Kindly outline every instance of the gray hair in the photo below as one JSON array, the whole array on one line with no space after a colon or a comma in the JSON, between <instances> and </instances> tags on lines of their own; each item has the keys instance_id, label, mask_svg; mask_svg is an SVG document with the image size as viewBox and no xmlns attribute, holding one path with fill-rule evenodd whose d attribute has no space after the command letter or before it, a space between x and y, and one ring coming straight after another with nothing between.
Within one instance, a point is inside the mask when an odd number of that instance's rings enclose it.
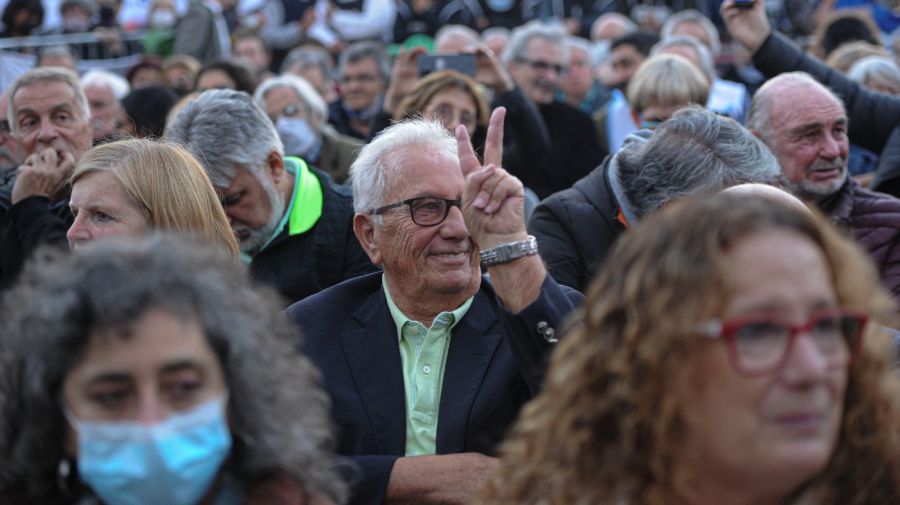
<instances>
[{"instance_id":1,"label":"gray hair","mask_svg":"<svg viewBox=\"0 0 900 505\"><path fill-rule=\"evenodd\" d=\"M603 23L613 20L617 21L622 24L625 29L625 33L630 33L638 31L639 27L635 22L628 17L620 13L614 12L609 12L600 16L592 23L589 35L592 41L596 42L595 37Z\"/></svg>"},{"instance_id":2,"label":"gray hair","mask_svg":"<svg viewBox=\"0 0 900 505\"><path fill-rule=\"evenodd\" d=\"M485 41L491 37L495 36L504 38L508 41L510 34L510 30L505 27L498 26L496 27L490 27L486 29L481 33L480 37L482 41ZM443 30L444 28L440 29Z\"/></svg>"},{"instance_id":3,"label":"gray hair","mask_svg":"<svg viewBox=\"0 0 900 505\"><path fill-rule=\"evenodd\" d=\"M868 79L873 78L891 83L896 87L900 89L900 69L894 61L889 58L880 56L869 56L858 61L852 65L847 74L849 78L863 85Z\"/></svg>"},{"instance_id":4,"label":"gray hair","mask_svg":"<svg viewBox=\"0 0 900 505\"><path fill-rule=\"evenodd\" d=\"M52 45L42 48L38 54L37 66L40 67L44 57L52 57L67 56L72 59L73 63L77 60L76 54L75 54L70 46L66 44L55 44L57 45Z\"/></svg>"},{"instance_id":5,"label":"gray hair","mask_svg":"<svg viewBox=\"0 0 900 505\"><path fill-rule=\"evenodd\" d=\"M435 34L435 47L441 47L446 40L454 36L459 36L468 39L472 45L478 43L481 38L477 31L467 26L458 24L449 24L441 27Z\"/></svg>"},{"instance_id":6,"label":"gray hair","mask_svg":"<svg viewBox=\"0 0 900 505\"><path fill-rule=\"evenodd\" d=\"M707 32L710 43L708 49L712 51L713 57L717 57L721 51L721 44L719 31L710 19L695 9L685 9L669 16L665 21L660 31L660 36L664 39L671 36L677 25L685 22L699 24Z\"/></svg>"},{"instance_id":7,"label":"gray hair","mask_svg":"<svg viewBox=\"0 0 900 505\"><path fill-rule=\"evenodd\" d=\"M274 151L281 157L284 152L282 143L273 124L264 111L245 92L225 89L206 90L201 95L187 103L172 121L166 131L167 138L183 145L202 163L214 185L218 187L227 187L236 175L237 165L246 168L261 178L269 154Z\"/></svg>"},{"instance_id":8,"label":"gray hair","mask_svg":"<svg viewBox=\"0 0 900 505\"><path fill-rule=\"evenodd\" d=\"M753 182L766 183L778 181L780 174L780 168L774 156L762 142L731 118L719 116L694 105L679 111L657 128L648 141L633 144L622 149L616 154L617 177L629 202L639 220L671 201L690 195L716 191L736 184Z\"/></svg>"},{"instance_id":9,"label":"gray hair","mask_svg":"<svg viewBox=\"0 0 900 505\"><path fill-rule=\"evenodd\" d=\"M351 44L341 53L338 63L338 75L343 77L347 63L354 63L369 58L375 60L379 76L386 84L389 80L391 69L383 45L373 41L362 41Z\"/></svg>"},{"instance_id":10,"label":"gray hair","mask_svg":"<svg viewBox=\"0 0 900 505\"><path fill-rule=\"evenodd\" d=\"M396 149L413 145L431 149L458 161L457 145L455 137L444 128L441 123L424 119L411 119L397 123L382 131L368 144L363 147L350 169L350 173L355 213L365 213L384 204L383 200L388 189L388 172L396 168L397 164L391 155Z\"/></svg>"},{"instance_id":11,"label":"gray hair","mask_svg":"<svg viewBox=\"0 0 900 505\"><path fill-rule=\"evenodd\" d=\"M745 126L750 130L758 133L766 144L771 144L770 133L771 135L770 121L772 101L778 90L788 86L810 86L821 90L831 96L844 108L844 102L828 88L819 82L806 72L797 71L783 73L766 81L757 91L752 99Z\"/></svg>"},{"instance_id":12,"label":"gray hair","mask_svg":"<svg viewBox=\"0 0 900 505\"><path fill-rule=\"evenodd\" d=\"M82 120L87 122L91 116L88 102L77 75L68 69L56 67L38 67L28 71L12 83L9 89L8 100L8 120L14 135L18 135L18 125L16 119L16 111L14 105L14 99L17 92L21 89L40 82L61 82L69 86L74 92L76 100L76 108L80 110Z\"/></svg>"},{"instance_id":13,"label":"gray hair","mask_svg":"<svg viewBox=\"0 0 900 505\"><path fill-rule=\"evenodd\" d=\"M568 66L569 56L569 51L566 42L567 35L564 29L560 25L547 23L536 20L533 20L513 30L511 34L510 40L502 56L502 60L507 66L512 62L528 57L525 53L528 46L533 39L538 38L545 40L562 48L563 52L563 64Z\"/></svg>"},{"instance_id":14,"label":"gray hair","mask_svg":"<svg viewBox=\"0 0 900 505\"><path fill-rule=\"evenodd\" d=\"M137 239L100 241L71 254L45 249L25 271L20 283L2 299L6 315L0 337L0 488L22 486L32 502L59 502L62 497L56 481L58 465L63 457L67 422L60 403L62 385L99 329L127 329L153 308L200 324L223 369L228 393L228 416L234 447L222 470L245 485L275 472L287 473L306 489L342 503L348 492L339 480L333 455L334 436L329 427L329 398L320 386L320 375L309 359L296 351L297 331L280 311L279 299L271 289L252 287L245 267L225 252L165 236L155 235Z\"/></svg>"},{"instance_id":15,"label":"gray hair","mask_svg":"<svg viewBox=\"0 0 900 505\"><path fill-rule=\"evenodd\" d=\"M286 87L292 89L297 95L298 99L309 107L312 115L312 126L318 129L328 118L328 107L324 100L307 80L295 75L283 75L267 79L261 84L257 88L254 94L254 99L259 106L265 110L266 106L265 98L269 92L277 88Z\"/></svg>"},{"instance_id":16,"label":"gray hair","mask_svg":"<svg viewBox=\"0 0 900 505\"><path fill-rule=\"evenodd\" d=\"M105 70L95 69L87 72L81 78L81 84L84 89L94 86L108 87L119 101L123 98L130 92L130 85L126 79L116 74Z\"/></svg>"},{"instance_id":17,"label":"gray hair","mask_svg":"<svg viewBox=\"0 0 900 505\"><path fill-rule=\"evenodd\" d=\"M288 72L292 67L299 66L301 70L310 67L318 67L327 81L333 80L334 66L332 58L325 49L314 46L302 46L292 49L286 56L281 66L281 73Z\"/></svg>"},{"instance_id":18,"label":"gray hair","mask_svg":"<svg viewBox=\"0 0 900 505\"><path fill-rule=\"evenodd\" d=\"M576 47L582 49L587 55L590 62L593 46L587 39L581 37L573 36L567 36L565 40L567 46L570 48Z\"/></svg>"},{"instance_id":19,"label":"gray hair","mask_svg":"<svg viewBox=\"0 0 900 505\"><path fill-rule=\"evenodd\" d=\"M691 36L681 35L667 37L658 42L651 50L650 56L655 55L670 47L677 46L686 46L691 48L698 55L700 62L700 69L711 83L717 76L713 55L705 45L697 39Z\"/></svg>"}]
</instances>

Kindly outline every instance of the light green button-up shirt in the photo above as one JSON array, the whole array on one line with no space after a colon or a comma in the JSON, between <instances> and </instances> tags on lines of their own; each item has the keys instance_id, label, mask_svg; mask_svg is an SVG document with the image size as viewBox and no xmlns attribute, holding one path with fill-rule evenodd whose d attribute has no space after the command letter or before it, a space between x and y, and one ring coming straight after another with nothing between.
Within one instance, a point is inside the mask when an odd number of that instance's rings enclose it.
<instances>
[{"instance_id":1,"label":"light green button-up shirt","mask_svg":"<svg viewBox=\"0 0 900 505\"><path fill-rule=\"evenodd\" d=\"M406 405L406 422L407 426L405 456L430 455L436 454L437 421L446 361L449 348L452 329L465 315L474 298L469 298L458 308L450 312L442 312L436 316L430 328L425 327L421 322L411 320L404 315L392 300L387 284L383 276L382 283L389 310L397 328L403 374Z\"/></svg>"}]
</instances>

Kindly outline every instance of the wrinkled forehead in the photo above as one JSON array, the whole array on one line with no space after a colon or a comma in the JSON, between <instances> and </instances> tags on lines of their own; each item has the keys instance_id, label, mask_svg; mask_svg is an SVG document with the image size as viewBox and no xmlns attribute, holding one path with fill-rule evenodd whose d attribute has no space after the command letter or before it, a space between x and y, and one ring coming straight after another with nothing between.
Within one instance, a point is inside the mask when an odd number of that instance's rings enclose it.
<instances>
[{"instance_id":1,"label":"wrinkled forehead","mask_svg":"<svg viewBox=\"0 0 900 505\"><path fill-rule=\"evenodd\" d=\"M847 123L847 118L843 103L824 88L814 84L801 83L775 88L770 90L774 95L770 119L774 128L779 129L793 129L807 125L818 124L828 126L838 122Z\"/></svg>"},{"instance_id":2,"label":"wrinkled forehead","mask_svg":"<svg viewBox=\"0 0 900 505\"><path fill-rule=\"evenodd\" d=\"M65 104L70 106L75 110L80 110L78 96L75 90L66 82L62 80L52 79L43 79L32 82L23 85L15 90L15 94L11 98L12 104L16 111L27 102L30 105L37 101L41 101L53 107Z\"/></svg>"}]
</instances>

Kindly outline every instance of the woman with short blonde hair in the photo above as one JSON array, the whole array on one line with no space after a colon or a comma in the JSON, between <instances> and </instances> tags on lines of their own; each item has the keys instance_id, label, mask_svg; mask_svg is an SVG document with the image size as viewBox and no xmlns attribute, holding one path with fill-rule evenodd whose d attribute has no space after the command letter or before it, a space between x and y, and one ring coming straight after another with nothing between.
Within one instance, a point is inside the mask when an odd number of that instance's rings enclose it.
<instances>
[{"instance_id":1,"label":"woman with short blonde hair","mask_svg":"<svg viewBox=\"0 0 900 505\"><path fill-rule=\"evenodd\" d=\"M221 203L203 167L185 148L171 142L142 139L127 139L94 147L81 158L71 177L72 191L71 205L77 217L68 233L70 243L73 247L101 236L125 234L138 234L147 229L169 230L191 235L202 242L221 246L234 255L238 254L237 242ZM96 175L103 173L112 174L113 178ZM103 186L96 185L102 178Z\"/></svg>"},{"instance_id":2,"label":"woman with short blonde hair","mask_svg":"<svg viewBox=\"0 0 900 505\"><path fill-rule=\"evenodd\" d=\"M674 54L658 54L646 60L639 68L627 86L627 98L635 117L635 121L640 127L652 126L668 118L677 110L692 104L705 106L709 95L710 83L700 71L685 58Z\"/></svg>"}]
</instances>

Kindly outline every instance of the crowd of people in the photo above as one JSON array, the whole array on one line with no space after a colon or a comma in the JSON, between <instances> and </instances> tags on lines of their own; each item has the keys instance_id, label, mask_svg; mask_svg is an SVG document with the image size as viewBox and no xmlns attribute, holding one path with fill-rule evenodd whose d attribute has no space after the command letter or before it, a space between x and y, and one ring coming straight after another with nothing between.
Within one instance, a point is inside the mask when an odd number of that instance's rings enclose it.
<instances>
[{"instance_id":1,"label":"crowd of people","mask_svg":"<svg viewBox=\"0 0 900 505\"><path fill-rule=\"evenodd\" d=\"M261 0L152 0L142 24L143 59L126 70L84 70L85 48L47 45L0 95L0 504L66 505L260 505L420 503L707 505L890 505L900 503L900 13L877 3L846 11L833 1L610 2L519 0ZM7 0L0 38L95 33L101 58L123 54L121 0L62 0L58 26L43 29L45 4L38 0Z\"/></svg>"}]
</instances>

